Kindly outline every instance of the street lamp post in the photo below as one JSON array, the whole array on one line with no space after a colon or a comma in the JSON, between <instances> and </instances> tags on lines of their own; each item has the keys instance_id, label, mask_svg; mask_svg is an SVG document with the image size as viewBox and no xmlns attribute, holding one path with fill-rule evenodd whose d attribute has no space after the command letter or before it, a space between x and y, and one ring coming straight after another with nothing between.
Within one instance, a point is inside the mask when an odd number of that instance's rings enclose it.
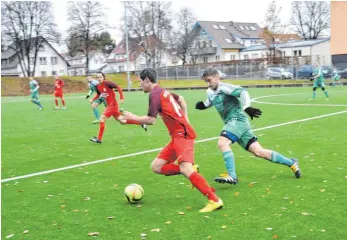
<instances>
[{"instance_id":1,"label":"street lamp post","mask_svg":"<svg viewBox=\"0 0 347 240\"><path fill-rule=\"evenodd\" d=\"M127 77L128 89L129 92L132 87L132 84L130 76L129 67L130 66L129 61L129 48L128 31L127 14L126 2L124 0L124 6L125 22L125 27L126 47L126 51L127 67Z\"/></svg>"}]
</instances>

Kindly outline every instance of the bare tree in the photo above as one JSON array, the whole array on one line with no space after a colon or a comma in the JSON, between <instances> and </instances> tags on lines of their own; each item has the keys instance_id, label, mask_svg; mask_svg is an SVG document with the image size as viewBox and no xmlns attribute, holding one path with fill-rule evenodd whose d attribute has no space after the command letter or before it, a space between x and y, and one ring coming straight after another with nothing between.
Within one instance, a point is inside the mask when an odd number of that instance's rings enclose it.
<instances>
[{"instance_id":1,"label":"bare tree","mask_svg":"<svg viewBox=\"0 0 347 240\"><path fill-rule=\"evenodd\" d=\"M32 76L35 72L38 52L45 42L59 42L60 38L60 34L56 30L56 26L52 12L52 3L44 1L11 1L5 2L5 1L1 3L1 31L2 39L8 44L8 48L15 52L22 71L24 76Z\"/></svg>"},{"instance_id":2,"label":"bare tree","mask_svg":"<svg viewBox=\"0 0 347 240\"><path fill-rule=\"evenodd\" d=\"M316 39L322 35L324 31L330 28L330 7L329 2L319 1L296 1L292 3L292 13L291 24L294 30L301 36L305 39Z\"/></svg>"},{"instance_id":3,"label":"bare tree","mask_svg":"<svg viewBox=\"0 0 347 240\"><path fill-rule=\"evenodd\" d=\"M264 24L265 25L262 36L265 42L268 47L269 52L268 56L271 63L276 63L275 58L276 60L276 52L277 52L275 43L275 39L285 32L285 26L281 23L281 19L280 16L282 8L281 7L277 5L276 1L272 1L269 5L265 15L265 19Z\"/></svg>"},{"instance_id":4,"label":"bare tree","mask_svg":"<svg viewBox=\"0 0 347 240\"><path fill-rule=\"evenodd\" d=\"M191 49L194 38L194 32L192 30L193 26L197 19L197 18L191 10L192 9L186 8L181 8L176 17L177 21L177 27L176 31L174 31L175 36L172 36L173 43L174 47L173 47L177 53L177 55L182 61L184 66L187 62L187 58L190 54L190 49Z\"/></svg>"},{"instance_id":5,"label":"bare tree","mask_svg":"<svg viewBox=\"0 0 347 240\"><path fill-rule=\"evenodd\" d=\"M73 55L78 52L83 53L86 57L86 71L89 72L89 62L90 52L96 49L98 44L95 40L95 36L100 32L104 31L107 27L104 20L104 6L100 2L96 1L80 1L76 2L68 2L68 20L70 21L71 25L69 29L68 45L69 53Z\"/></svg>"},{"instance_id":6,"label":"bare tree","mask_svg":"<svg viewBox=\"0 0 347 240\"><path fill-rule=\"evenodd\" d=\"M162 51L166 46L165 44L167 39L168 33L172 28L171 25L171 4L170 2L152 1L154 2L133 1L125 2L127 8L130 16L127 23L129 35L129 37L136 37L139 43L142 47L142 51L146 54L147 63L148 67L150 65L155 68L157 63L160 62L161 55Z\"/></svg>"}]
</instances>

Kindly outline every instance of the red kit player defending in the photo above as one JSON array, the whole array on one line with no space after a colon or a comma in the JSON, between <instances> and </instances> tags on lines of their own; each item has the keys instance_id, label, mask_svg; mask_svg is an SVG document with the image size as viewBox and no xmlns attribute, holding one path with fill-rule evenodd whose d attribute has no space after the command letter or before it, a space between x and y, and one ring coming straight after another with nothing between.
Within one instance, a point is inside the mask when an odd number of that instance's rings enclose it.
<instances>
[{"instance_id":1,"label":"red kit player defending","mask_svg":"<svg viewBox=\"0 0 347 240\"><path fill-rule=\"evenodd\" d=\"M124 100L123 93L121 88L113 82L107 81L105 79L105 75L102 73L97 73L97 79L99 83L96 88L97 95L93 99L93 101L101 97L105 99L107 104L107 107L104 112L100 118L100 125L98 137L94 137L90 139L93 142L98 143L102 143L102 139L105 127L106 120L112 116L118 121L122 124L133 124L140 125L147 131L146 125L138 122L138 121L129 120L125 120L124 117L120 111L116 99L116 95L113 89L117 89L119 93L121 104Z\"/></svg>"},{"instance_id":2,"label":"red kit player defending","mask_svg":"<svg viewBox=\"0 0 347 240\"><path fill-rule=\"evenodd\" d=\"M58 100L59 97L61 99L62 107L61 109L66 109L65 102L63 95L63 91L64 81L60 79L59 78L56 74L55 77L55 89L54 93L55 101L55 108L53 109L57 110L59 109Z\"/></svg>"},{"instance_id":3,"label":"red kit player defending","mask_svg":"<svg viewBox=\"0 0 347 240\"><path fill-rule=\"evenodd\" d=\"M140 72L141 86L142 90L146 93L150 92L149 99L149 108L147 116L138 116L128 112L124 112L125 119L136 121L148 125L153 125L158 114L161 116L171 136L171 141L159 154L152 162L152 170L156 173L168 176L172 175L183 174L191 183L195 187L205 196L209 199L208 204L199 212L211 212L224 206L222 200L214 193L214 189L210 187L204 177L198 173L197 166L194 166L194 141L196 137L196 133L189 123L187 112L187 107L183 97L169 92L162 88L157 83L157 75L155 70L151 68L146 68ZM177 160L178 164L173 163Z\"/></svg>"}]
</instances>

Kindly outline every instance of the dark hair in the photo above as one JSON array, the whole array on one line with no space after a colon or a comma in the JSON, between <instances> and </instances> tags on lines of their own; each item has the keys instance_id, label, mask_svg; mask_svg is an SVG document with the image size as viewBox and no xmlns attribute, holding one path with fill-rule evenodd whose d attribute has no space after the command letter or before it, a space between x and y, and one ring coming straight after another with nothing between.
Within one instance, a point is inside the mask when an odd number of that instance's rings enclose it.
<instances>
[{"instance_id":1,"label":"dark hair","mask_svg":"<svg viewBox=\"0 0 347 240\"><path fill-rule=\"evenodd\" d=\"M205 77L219 75L219 73L217 69L213 68L209 68L207 69L203 72L203 73L201 77L203 80Z\"/></svg>"},{"instance_id":2,"label":"dark hair","mask_svg":"<svg viewBox=\"0 0 347 240\"><path fill-rule=\"evenodd\" d=\"M101 72L97 72L97 74L101 74L102 75L104 79L106 79L105 74Z\"/></svg>"},{"instance_id":3,"label":"dark hair","mask_svg":"<svg viewBox=\"0 0 347 240\"><path fill-rule=\"evenodd\" d=\"M145 80L145 78L147 78L153 83L157 83L157 74L155 69L151 68L146 68L142 70L139 75L141 80Z\"/></svg>"}]
</instances>

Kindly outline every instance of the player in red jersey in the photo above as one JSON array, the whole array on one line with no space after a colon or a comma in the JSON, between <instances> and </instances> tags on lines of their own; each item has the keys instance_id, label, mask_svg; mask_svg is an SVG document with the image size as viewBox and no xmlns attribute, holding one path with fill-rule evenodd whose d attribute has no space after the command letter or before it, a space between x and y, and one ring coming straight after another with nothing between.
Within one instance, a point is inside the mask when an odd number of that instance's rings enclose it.
<instances>
[{"instance_id":1,"label":"player in red jersey","mask_svg":"<svg viewBox=\"0 0 347 240\"><path fill-rule=\"evenodd\" d=\"M183 174L191 183L195 187L205 196L209 199L208 204L199 212L210 212L223 207L223 201L214 193L214 189L210 187L202 175L199 174L198 170L194 164L194 141L197 135L189 122L187 112L187 107L183 97L169 92L162 88L157 83L157 75L155 70L151 68L146 68L140 72L141 86L142 90L146 93L150 93L149 98L149 108L147 116L138 116L128 112L124 112L125 119L133 120L148 125L153 125L158 114L161 116L171 136L171 140L152 162L152 170L156 173L168 176L172 175ZM173 163L177 160L178 164Z\"/></svg>"},{"instance_id":2,"label":"player in red jersey","mask_svg":"<svg viewBox=\"0 0 347 240\"><path fill-rule=\"evenodd\" d=\"M97 143L102 143L102 139L105 127L106 120L112 116L118 121L122 124L134 124L139 125L147 131L147 126L137 121L131 120L126 120L120 111L116 99L116 95L114 89L118 90L120 97L121 104L124 100L123 93L121 87L112 82L105 80L105 75L102 73L97 73L97 79L100 83L96 86L96 90L97 94L93 99L93 101L101 97L105 99L107 104L107 107L104 112L100 118L100 125L98 137L89 138L91 141Z\"/></svg>"},{"instance_id":3,"label":"player in red jersey","mask_svg":"<svg viewBox=\"0 0 347 240\"><path fill-rule=\"evenodd\" d=\"M65 102L63 95L63 91L64 81L60 79L59 78L56 74L55 77L55 89L54 93L55 101L55 107L54 109L58 110L59 108L58 102L58 98L60 98L61 99L62 107L61 109L66 109Z\"/></svg>"}]
</instances>

